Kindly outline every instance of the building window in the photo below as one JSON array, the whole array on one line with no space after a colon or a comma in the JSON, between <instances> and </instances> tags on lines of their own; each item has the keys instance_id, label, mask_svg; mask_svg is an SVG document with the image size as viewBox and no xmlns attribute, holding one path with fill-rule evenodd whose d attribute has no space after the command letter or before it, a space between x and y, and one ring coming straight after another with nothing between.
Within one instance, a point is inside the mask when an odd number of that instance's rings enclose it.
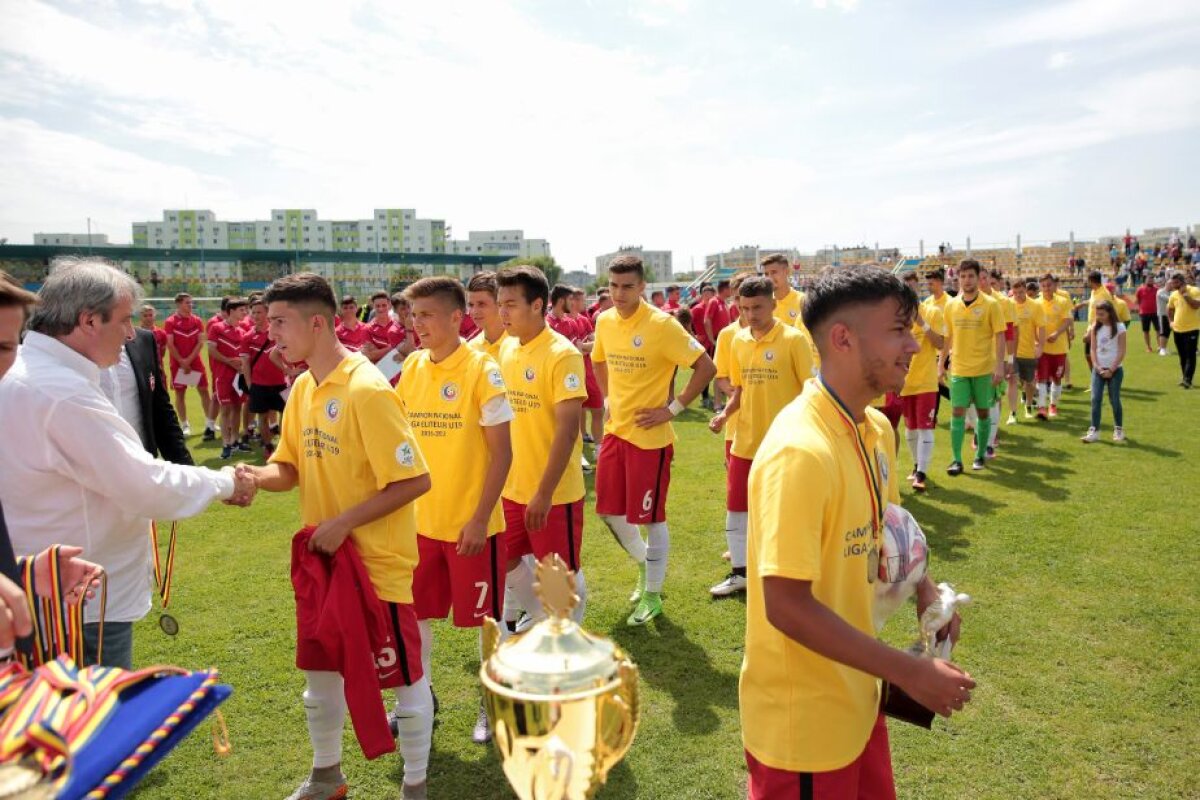
<instances>
[{"instance_id":1,"label":"building window","mask_svg":"<svg viewBox=\"0 0 1200 800\"><path fill-rule=\"evenodd\" d=\"M285 240L284 238L280 238L279 240L279 244L285 244Z\"/></svg>"}]
</instances>

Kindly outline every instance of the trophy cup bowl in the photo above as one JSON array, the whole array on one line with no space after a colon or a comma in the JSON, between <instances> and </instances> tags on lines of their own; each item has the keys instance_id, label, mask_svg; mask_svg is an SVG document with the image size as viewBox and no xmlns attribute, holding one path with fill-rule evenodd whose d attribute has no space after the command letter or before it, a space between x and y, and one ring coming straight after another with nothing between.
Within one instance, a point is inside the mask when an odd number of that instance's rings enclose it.
<instances>
[{"instance_id":1,"label":"trophy cup bowl","mask_svg":"<svg viewBox=\"0 0 1200 800\"><path fill-rule=\"evenodd\" d=\"M638 669L612 641L585 632L569 616L579 599L574 594L574 575L557 555L551 554L538 563L535 587L548 616L525 633L500 643L497 622L485 619L484 658L480 673L485 706L506 776L520 800L582 800L593 797L614 766L624 757L634 739L639 719Z\"/></svg>"}]
</instances>

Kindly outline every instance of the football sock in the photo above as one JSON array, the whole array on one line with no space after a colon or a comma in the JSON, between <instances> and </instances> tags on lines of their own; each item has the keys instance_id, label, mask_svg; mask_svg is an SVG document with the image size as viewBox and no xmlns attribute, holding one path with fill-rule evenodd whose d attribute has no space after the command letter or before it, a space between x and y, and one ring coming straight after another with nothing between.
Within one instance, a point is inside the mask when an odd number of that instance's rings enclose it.
<instances>
[{"instance_id":1,"label":"football sock","mask_svg":"<svg viewBox=\"0 0 1200 800\"><path fill-rule=\"evenodd\" d=\"M980 413L978 417L976 432L976 458L981 460L985 456L987 445L992 424L990 413Z\"/></svg>"},{"instance_id":2,"label":"football sock","mask_svg":"<svg viewBox=\"0 0 1200 800\"><path fill-rule=\"evenodd\" d=\"M1039 382L1037 385L1037 405L1040 409L1046 407L1049 394L1049 387L1047 383Z\"/></svg>"},{"instance_id":3,"label":"football sock","mask_svg":"<svg viewBox=\"0 0 1200 800\"><path fill-rule=\"evenodd\" d=\"M433 643L432 625L430 620L419 620L418 624L421 640L421 659L424 676L431 676L431 658Z\"/></svg>"},{"instance_id":4,"label":"football sock","mask_svg":"<svg viewBox=\"0 0 1200 800\"><path fill-rule=\"evenodd\" d=\"M999 402L991 408L989 416L991 424L990 437L988 443L990 447L995 447L1001 418L1001 407Z\"/></svg>"},{"instance_id":5,"label":"football sock","mask_svg":"<svg viewBox=\"0 0 1200 800\"><path fill-rule=\"evenodd\" d=\"M951 444L953 461L962 462L962 448L965 435L965 416L952 416L950 425L951 431Z\"/></svg>"},{"instance_id":6,"label":"football sock","mask_svg":"<svg viewBox=\"0 0 1200 800\"><path fill-rule=\"evenodd\" d=\"M339 673L330 671L305 671L306 687L303 698L310 739L313 750L313 770L339 765L342 758L342 738L346 709L343 691L343 679Z\"/></svg>"},{"instance_id":7,"label":"football sock","mask_svg":"<svg viewBox=\"0 0 1200 800\"><path fill-rule=\"evenodd\" d=\"M906 428L905 435L914 465L914 469L920 470L919 461L919 435L920 431Z\"/></svg>"},{"instance_id":8,"label":"football sock","mask_svg":"<svg viewBox=\"0 0 1200 800\"><path fill-rule=\"evenodd\" d=\"M542 607L533 588L533 572L523 559L516 567L508 572L506 580L505 619L514 621L520 617L519 613L514 613L512 617L509 616L509 606L510 598L515 607L524 611L535 619L540 619L543 615Z\"/></svg>"},{"instance_id":9,"label":"football sock","mask_svg":"<svg viewBox=\"0 0 1200 800\"><path fill-rule=\"evenodd\" d=\"M934 448L934 430L918 430L917 454L916 463L918 471L924 473L928 472Z\"/></svg>"},{"instance_id":10,"label":"football sock","mask_svg":"<svg viewBox=\"0 0 1200 800\"><path fill-rule=\"evenodd\" d=\"M654 593L661 592L665 578L668 560L669 542L669 534L666 521L647 525L648 539L645 558L646 568L646 591Z\"/></svg>"},{"instance_id":11,"label":"football sock","mask_svg":"<svg viewBox=\"0 0 1200 800\"><path fill-rule=\"evenodd\" d=\"M647 546L637 526L629 523L624 516L612 515L602 515L602 519L620 544L635 562L644 563L647 558Z\"/></svg>"},{"instance_id":12,"label":"football sock","mask_svg":"<svg viewBox=\"0 0 1200 800\"><path fill-rule=\"evenodd\" d=\"M395 691L396 700L395 711L398 727L398 747L404 763L404 783L409 784L419 784L426 780L432 735L434 706L428 674L410 686L398 687Z\"/></svg>"},{"instance_id":13,"label":"football sock","mask_svg":"<svg viewBox=\"0 0 1200 800\"><path fill-rule=\"evenodd\" d=\"M587 599L587 587L583 572L581 569L576 572L575 580L576 586L576 594L579 598L578 603L572 614L572 617L576 623L582 623L586 609Z\"/></svg>"},{"instance_id":14,"label":"football sock","mask_svg":"<svg viewBox=\"0 0 1200 800\"><path fill-rule=\"evenodd\" d=\"M1054 383L1051 387L1051 404L1057 405L1062 395L1062 383Z\"/></svg>"},{"instance_id":15,"label":"football sock","mask_svg":"<svg viewBox=\"0 0 1200 800\"><path fill-rule=\"evenodd\" d=\"M747 530L748 512L727 511L726 535L730 554L731 566L736 569L746 567Z\"/></svg>"}]
</instances>

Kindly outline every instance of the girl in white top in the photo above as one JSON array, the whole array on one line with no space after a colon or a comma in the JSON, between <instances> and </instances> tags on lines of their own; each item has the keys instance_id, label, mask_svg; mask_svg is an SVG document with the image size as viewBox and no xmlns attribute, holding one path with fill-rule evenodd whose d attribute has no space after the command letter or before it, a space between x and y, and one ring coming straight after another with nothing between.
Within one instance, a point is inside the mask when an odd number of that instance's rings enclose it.
<instances>
[{"instance_id":1,"label":"girl in white top","mask_svg":"<svg viewBox=\"0 0 1200 800\"><path fill-rule=\"evenodd\" d=\"M1113 413L1114 421L1113 441L1124 442L1123 417L1120 390L1123 379L1123 364L1126 354L1126 328L1117 318L1115 309L1109 301L1100 301L1096 306L1095 320L1087 335L1089 340L1093 363L1091 391L1091 426L1082 439L1085 443L1097 442L1103 399L1106 387Z\"/></svg>"}]
</instances>

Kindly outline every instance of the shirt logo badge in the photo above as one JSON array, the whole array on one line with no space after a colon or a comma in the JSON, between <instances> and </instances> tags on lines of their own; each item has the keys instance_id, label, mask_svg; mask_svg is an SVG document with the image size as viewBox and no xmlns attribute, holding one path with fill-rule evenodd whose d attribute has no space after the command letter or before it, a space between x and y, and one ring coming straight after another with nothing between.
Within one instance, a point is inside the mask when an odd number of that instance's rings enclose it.
<instances>
[{"instance_id":1,"label":"shirt logo badge","mask_svg":"<svg viewBox=\"0 0 1200 800\"><path fill-rule=\"evenodd\" d=\"M148 382L150 391L152 392L155 390L156 384L155 376L152 374L148 376Z\"/></svg>"},{"instance_id":2,"label":"shirt logo badge","mask_svg":"<svg viewBox=\"0 0 1200 800\"><path fill-rule=\"evenodd\" d=\"M774 361L774 354L772 350L766 350L764 354L764 359L768 362Z\"/></svg>"},{"instance_id":3,"label":"shirt logo badge","mask_svg":"<svg viewBox=\"0 0 1200 800\"><path fill-rule=\"evenodd\" d=\"M495 388L504 389L504 384L503 379L499 371L493 369L488 371L488 379L490 384Z\"/></svg>"},{"instance_id":4,"label":"shirt logo badge","mask_svg":"<svg viewBox=\"0 0 1200 800\"><path fill-rule=\"evenodd\" d=\"M635 335L632 340L632 345L636 348L640 348L643 344L643 338L639 335Z\"/></svg>"},{"instance_id":5,"label":"shirt logo badge","mask_svg":"<svg viewBox=\"0 0 1200 800\"><path fill-rule=\"evenodd\" d=\"M886 487L889 473L888 462L885 454L882 450L877 448L876 455L880 476L880 485Z\"/></svg>"},{"instance_id":6,"label":"shirt logo badge","mask_svg":"<svg viewBox=\"0 0 1200 800\"><path fill-rule=\"evenodd\" d=\"M524 372L524 376L527 381L532 382L535 378L535 370L531 367L527 367Z\"/></svg>"},{"instance_id":7,"label":"shirt logo badge","mask_svg":"<svg viewBox=\"0 0 1200 800\"><path fill-rule=\"evenodd\" d=\"M564 383L565 388L569 391L577 391L580 387L580 378L574 373L569 373L565 376Z\"/></svg>"},{"instance_id":8,"label":"shirt logo badge","mask_svg":"<svg viewBox=\"0 0 1200 800\"><path fill-rule=\"evenodd\" d=\"M397 447L395 453L395 457L398 464L405 467L413 467L415 460L414 451L412 446L409 442L404 442Z\"/></svg>"},{"instance_id":9,"label":"shirt logo badge","mask_svg":"<svg viewBox=\"0 0 1200 800\"><path fill-rule=\"evenodd\" d=\"M694 338L689 339L689 348L693 350L700 351L704 349L702 345Z\"/></svg>"},{"instance_id":10,"label":"shirt logo badge","mask_svg":"<svg viewBox=\"0 0 1200 800\"><path fill-rule=\"evenodd\" d=\"M793 309L788 311L788 314L790 318L795 319L798 315L799 311Z\"/></svg>"},{"instance_id":11,"label":"shirt logo badge","mask_svg":"<svg viewBox=\"0 0 1200 800\"><path fill-rule=\"evenodd\" d=\"M447 381L441 388L440 393L442 398L447 401L454 401L458 396L458 387L453 381Z\"/></svg>"},{"instance_id":12,"label":"shirt logo badge","mask_svg":"<svg viewBox=\"0 0 1200 800\"><path fill-rule=\"evenodd\" d=\"M340 401L336 399L330 399L325 406L325 412L328 419L332 422L336 422L340 414Z\"/></svg>"}]
</instances>

